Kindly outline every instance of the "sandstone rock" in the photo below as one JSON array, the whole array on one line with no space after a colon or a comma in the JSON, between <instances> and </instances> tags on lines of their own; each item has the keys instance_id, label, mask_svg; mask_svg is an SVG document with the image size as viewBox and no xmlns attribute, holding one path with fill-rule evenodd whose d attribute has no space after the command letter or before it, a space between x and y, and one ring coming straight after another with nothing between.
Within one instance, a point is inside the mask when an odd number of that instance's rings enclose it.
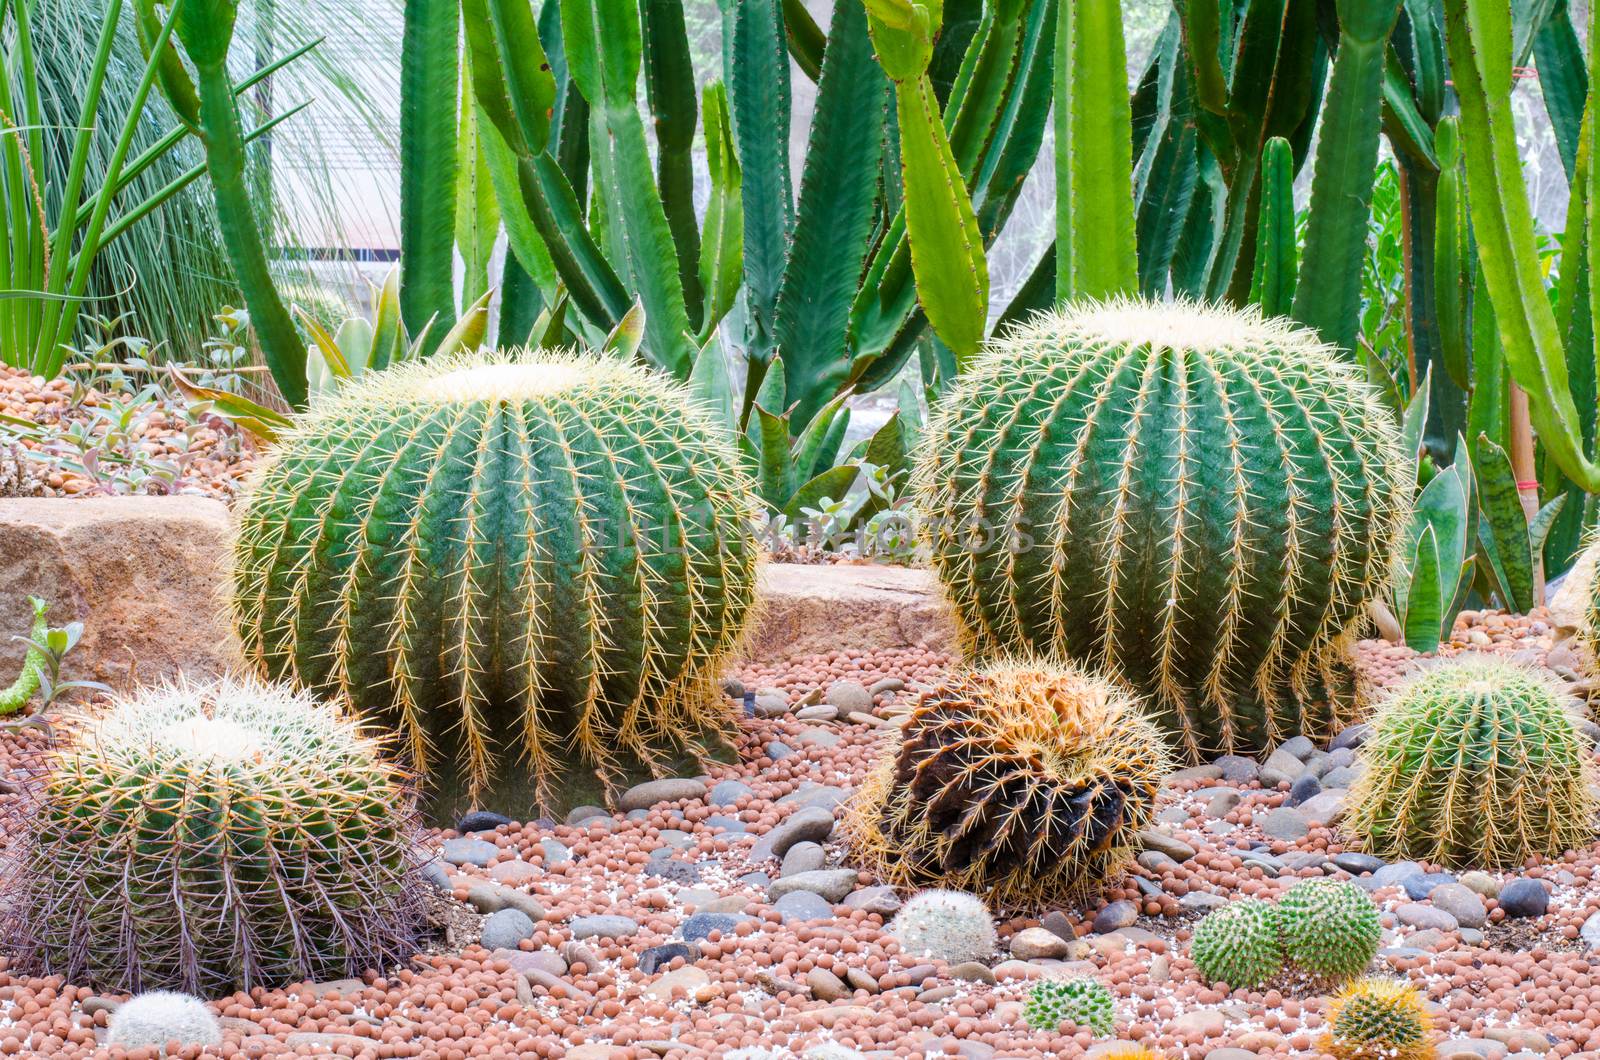
<instances>
[{"instance_id":1,"label":"sandstone rock","mask_svg":"<svg viewBox=\"0 0 1600 1060\"><path fill-rule=\"evenodd\" d=\"M1588 604L1587 589L1600 555L1600 541L1595 541L1577 557L1548 604L1551 622L1559 632L1569 634L1581 628Z\"/></svg>"},{"instance_id":2,"label":"sandstone rock","mask_svg":"<svg viewBox=\"0 0 1600 1060\"><path fill-rule=\"evenodd\" d=\"M618 808L624 812L647 809L659 803L684 801L703 798L708 790L706 784L699 780L678 778L649 781L629 788L619 799Z\"/></svg>"},{"instance_id":3,"label":"sandstone rock","mask_svg":"<svg viewBox=\"0 0 1600 1060\"><path fill-rule=\"evenodd\" d=\"M1041 927L1023 929L1011 938L1010 945L1010 953L1017 960L1029 961L1041 958L1060 958L1066 956L1069 951L1069 943L1053 932Z\"/></svg>"},{"instance_id":4,"label":"sandstone rock","mask_svg":"<svg viewBox=\"0 0 1600 1060\"><path fill-rule=\"evenodd\" d=\"M840 649L842 634L848 634L849 646L856 650L912 648L954 652L956 645L955 623L931 573L922 569L880 566L766 564L761 571L760 590L765 606L748 644L749 657L770 662Z\"/></svg>"}]
</instances>

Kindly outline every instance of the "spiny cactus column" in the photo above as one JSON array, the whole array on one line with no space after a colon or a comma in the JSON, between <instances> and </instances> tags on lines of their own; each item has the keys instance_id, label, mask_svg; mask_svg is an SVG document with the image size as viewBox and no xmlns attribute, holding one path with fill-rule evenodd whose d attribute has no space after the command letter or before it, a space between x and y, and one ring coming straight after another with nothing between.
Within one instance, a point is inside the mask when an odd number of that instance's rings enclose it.
<instances>
[{"instance_id":1,"label":"spiny cactus column","mask_svg":"<svg viewBox=\"0 0 1600 1060\"><path fill-rule=\"evenodd\" d=\"M1256 752L1294 734L1327 735L1348 718L1353 705L1345 658L1365 601L1380 591L1404 517L1414 471L1398 445L1392 418L1352 367L1306 330L1223 307L1126 301L1082 304L1039 317L991 344L932 416L915 483L936 567L973 649L981 657L1022 649L1056 653L1107 671L1148 695L1154 715L1192 761L1217 752Z\"/></svg>"},{"instance_id":2,"label":"spiny cactus column","mask_svg":"<svg viewBox=\"0 0 1600 1060\"><path fill-rule=\"evenodd\" d=\"M1564 704L1564 691L1546 674L1494 659L1465 657L1437 666L1406 686L1378 710L1372 733L1358 752L1366 770L1352 792L1346 828L1380 857L1422 859L1451 868L1515 868L1532 855L1554 856L1592 843L1600 811L1594 791L1599 782L1591 743Z\"/></svg>"},{"instance_id":3,"label":"spiny cactus column","mask_svg":"<svg viewBox=\"0 0 1600 1060\"><path fill-rule=\"evenodd\" d=\"M983 893L1000 904L1059 902L1097 892L1116 879L1130 858L1133 838L1153 817L1155 795L1168 764L1159 733L1139 712L1136 700L1116 686L1066 666L1011 660L954 675L918 702L899 745L887 751L853 802L844 824L856 850L882 877L907 886L935 884Z\"/></svg>"},{"instance_id":4,"label":"spiny cactus column","mask_svg":"<svg viewBox=\"0 0 1600 1060\"><path fill-rule=\"evenodd\" d=\"M13 838L0 879L0 943L12 958L11 967L116 992L174 987L210 998L240 988L344 977L410 960L420 935L424 886L403 775L380 757L378 744L336 709L307 695L252 681L158 687L119 704L49 755L11 824Z\"/></svg>"},{"instance_id":5,"label":"spiny cactus column","mask_svg":"<svg viewBox=\"0 0 1600 1060\"><path fill-rule=\"evenodd\" d=\"M430 785L450 786L457 768L475 800L512 757L525 759L539 803L553 810L596 773L613 784L640 778L730 721L715 685L719 666L739 638L752 601L756 558L747 489L731 447L679 388L642 369L597 356L523 352L437 358L368 375L309 416L282 442L243 511L236 553L234 607L246 654L268 674L346 698L398 726Z\"/></svg>"}]
</instances>

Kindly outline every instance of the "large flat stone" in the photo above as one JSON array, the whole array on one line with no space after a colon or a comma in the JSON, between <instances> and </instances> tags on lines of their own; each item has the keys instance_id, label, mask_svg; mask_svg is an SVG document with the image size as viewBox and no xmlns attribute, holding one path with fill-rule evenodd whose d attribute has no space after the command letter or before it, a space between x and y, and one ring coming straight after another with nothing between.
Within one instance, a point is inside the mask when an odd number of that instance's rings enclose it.
<instances>
[{"instance_id":1,"label":"large flat stone","mask_svg":"<svg viewBox=\"0 0 1600 1060\"><path fill-rule=\"evenodd\" d=\"M750 658L772 661L847 647L853 650L915 648L956 653L957 643L954 620L931 572L920 569L874 565L826 564L822 565L768 564L762 568L759 585L764 609L747 647Z\"/></svg>"},{"instance_id":2,"label":"large flat stone","mask_svg":"<svg viewBox=\"0 0 1600 1060\"><path fill-rule=\"evenodd\" d=\"M32 617L26 597L36 594L51 604L50 623L84 622L84 636L62 667L66 678L100 680L121 688L132 674L141 681L187 672L192 675L217 674L238 663L237 643L227 618L226 576L230 531L229 510L219 500L175 495L170 497L39 498L0 500L0 675L8 682L20 664L24 646L9 637L26 633Z\"/></svg>"}]
</instances>

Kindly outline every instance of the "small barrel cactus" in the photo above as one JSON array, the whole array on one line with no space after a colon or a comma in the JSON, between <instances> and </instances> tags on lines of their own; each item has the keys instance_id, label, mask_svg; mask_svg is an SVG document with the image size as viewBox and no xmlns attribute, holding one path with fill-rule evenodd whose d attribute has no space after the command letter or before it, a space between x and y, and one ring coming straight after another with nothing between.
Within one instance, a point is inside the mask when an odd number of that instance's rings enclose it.
<instances>
[{"instance_id":1,"label":"small barrel cactus","mask_svg":"<svg viewBox=\"0 0 1600 1060\"><path fill-rule=\"evenodd\" d=\"M1209 914L1196 925L1191 944L1191 956L1200 974L1210 983L1224 983L1233 988L1255 988L1265 984L1281 971L1283 956L1273 905L1261 900L1246 898L1222 907Z\"/></svg>"},{"instance_id":2,"label":"small barrel cactus","mask_svg":"<svg viewBox=\"0 0 1600 1060\"><path fill-rule=\"evenodd\" d=\"M1359 753L1367 768L1351 793L1352 808L1345 825L1373 853L1385 858L1426 860L1449 868L1513 868L1532 855L1554 856L1591 843L1600 809L1594 790L1599 781L1591 744L1564 703L1564 692L1546 675L1511 663L1479 657L1444 662L1408 684L1382 706Z\"/></svg>"},{"instance_id":3,"label":"small barrel cactus","mask_svg":"<svg viewBox=\"0 0 1600 1060\"><path fill-rule=\"evenodd\" d=\"M845 828L857 852L881 877L906 886L938 884L977 892L1005 905L1063 901L1099 892L1119 876L1131 856L1134 837L1153 817L1155 796L1168 765L1159 731L1141 715L1135 698L1111 683L1059 664L1011 660L957 673L921 698L898 744L887 751L847 813Z\"/></svg>"},{"instance_id":4,"label":"small barrel cactus","mask_svg":"<svg viewBox=\"0 0 1600 1060\"><path fill-rule=\"evenodd\" d=\"M1350 983L1332 1002L1327 1017L1328 1030L1320 1044L1321 1050L1341 1060L1432 1060L1436 1055L1433 1039L1433 1022L1418 991L1408 983L1385 978L1369 978Z\"/></svg>"},{"instance_id":5,"label":"small barrel cactus","mask_svg":"<svg viewBox=\"0 0 1600 1060\"><path fill-rule=\"evenodd\" d=\"M997 949L997 934L992 916L982 900L973 895L949 890L928 890L912 896L888 924L887 931L900 945L903 951L917 958L928 957L942 960L951 965L988 959Z\"/></svg>"},{"instance_id":6,"label":"small barrel cactus","mask_svg":"<svg viewBox=\"0 0 1600 1060\"><path fill-rule=\"evenodd\" d=\"M234 610L246 655L269 675L346 698L399 728L424 779L442 800L464 788L473 802L488 793L491 777L517 784L501 767L520 752L533 781L531 795L549 811L583 799L596 776L614 789L699 756L697 737L723 735L733 721L716 685L721 663L739 639L753 599L756 556L750 493L732 446L682 389L644 369L597 355L517 352L436 357L364 376L300 421L282 440L245 504L235 552ZM502 809L527 811L497 783Z\"/></svg>"},{"instance_id":7,"label":"small barrel cactus","mask_svg":"<svg viewBox=\"0 0 1600 1060\"><path fill-rule=\"evenodd\" d=\"M1380 947L1382 932L1379 910L1368 895L1352 883L1325 879L1306 879L1295 884L1275 903L1274 912L1285 959L1317 979L1341 981L1356 977L1366 970Z\"/></svg>"},{"instance_id":8,"label":"small barrel cactus","mask_svg":"<svg viewBox=\"0 0 1600 1060\"><path fill-rule=\"evenodd\" d=\"M118 1006L110 1018L106 1041L107 1046L119 1046L128 1050L151 1048L162 1050L173 1041L185 1046L221 1046L223 1038L220 1022L203 1001L187 994L165 991L152 991L135 996Z\"/></svg>"},{"instance_id":9,"label":"small barrel cactus","mask_svg":"<svg viewBox=\"0 0 1600 1060\"><path fill-rule=\"evenodd\" d=\"M1047 979L1033 985L1026 996L1023 1015L1028 1026L1036 1030L1055 1030L1063 1023L1085 1028L1102 1037L1115 1033L1114 998L1105 986L1092 979Z\"/></svg>"},{"instance_id":10,"label":"small barrel cactus","mask_svg":"<svg viewBox=\"0 0 1600 1060\"><path fill-rule=\"evenodd\" d=\"M1056 654L1103 669L1147 696L1156 722L1172 733L1191 762L1221 752L1256 753L1291 735L1332 736L1357 707L1347 651L1368 600L1382 591L1414 481L1391 417L1353 365L1309 332L1248 310L1127 300L1084 304L1039 316L994 342L953 386L930 421L914 482L936 571L947 589L970 649L980 657L1025 650Z\"/></svg>"},{"instance_id":11,"label":"small barrel cactus","mask_svg":"<svg viewBox=\"0 0 1600 1060\"><path fill-rule=\"evenodd\" d=\"M239 988L343 977L409 960L422 929L424 880L403 775L379 755L380 747L337 709L278 686L225 680L206 685L170 684L122 701L46 756L41 773L28 785L1 875L0 944L12 955L11 967L110 990L180 989L211 997Z\"/></svg>"}]
</instances>

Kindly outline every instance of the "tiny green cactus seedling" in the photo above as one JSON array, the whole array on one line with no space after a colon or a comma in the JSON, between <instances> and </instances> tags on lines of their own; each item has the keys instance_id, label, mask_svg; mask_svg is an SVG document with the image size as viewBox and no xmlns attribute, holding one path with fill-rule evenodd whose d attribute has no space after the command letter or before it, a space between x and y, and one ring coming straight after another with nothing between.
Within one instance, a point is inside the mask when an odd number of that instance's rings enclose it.
<instances>
[{"instance_id":1,"label":"tiny green cactus seedling","mask_svg":"<svg viewBox=\"0 0 1600 1060\"><path fill-rule=\"evenodd\" d=\"M1067 665L1013 659L957 673L920 698L897 746L889 747L847 813L844 827L857 854L884 878L907 887L934 884L974 891L1006 906L1066 901L1098 893L1119 878L1132 856L1133 839L1153 818L1156 793L1169 768L1160 733L1140 712L1137 700L1119 687Z\"/></svg>"},{"instance_id":2,"label":"tiny green cactus seedling","mask_svg":"<svg viewBox=\"0 0 1600 1060\"><path fill-rule=\"evenodd\" d=\"M1328 1030L1320 1044L1321 1049L1340 1060L1432 1060L1437 1055L1433 1040L1433 1019L1426 1010L1420 993L1408 983L1384 978L1366 978L1349 984L1332 1002L1327 1017Z\"/></svg>"},{"instance_id":3,"label":"tiny green cactus seedling","mask_svg":"<svg viewBox=\"0 0 1600 1060\"><path fill-rule=\"evenodd\" d=\"M478 797L531 776L533 799L550 811L595 792L578 789L596 779L612 791L694 758L729 732L734 720L717 687L722 662L738 643L753 602L756 558L751 493L733 448L682 387L615 358L542 351L460 354L407 363L363 376L317 407L280 439L240 518L232 601L246 656L269 676L343 698L398 728L429 788Z\"/></svg>"},{"instance_id":4,"label":"tiny green cactus seedling","mask_svg":"<svg viewBox=\"0 0 1600 1060\"><path fill-rule=\"evenodd\" d=\"M106 1044L127 1049L154 1048L163 1052L169 1043L176 1042L184 1046L220 1046L223 1040L220 1022L201 999L183 993L164 991L153 991L137 995L119 1005L110 1018Z\"/></svg>"},{"instance_id":5,"label":"tiny green cactus seedling","mask_svg":"<svg viewBox=\"0 0 1600 1060\"><path fill-rule=\"evenodd\" d=\"M212 997L237 989L343 977L409 960L421 935L424 882L403 775L379 756L380 747L336 708L279 686L224 680L205 685L169 684L118 702L50 753L20 801L0 882L0 945L10 954L10 968L116 991L174 988Z\"/></svg>"},{"instance_id":6,"label":"tiny green cactus seedling","mask_svg":"<svg viewBox=\"0 0 1600 1060\"><path fill-rule=\"evenodd\" d=\"M1535 855L1552 857L1591 843L1600 809L1592 744L1564 703L1564 692L1546 675L1511 663L1479 657L1444 662L1410 683L1379 709L1371 733L1358 752L1366 768L1352 792L1346 827L1373 853L1385 858L1425 860L1450 868L1513 868Z\"/></svg>"},{"instance_id":7,"label":"tiny green cactus seedling","mask_svg":"<svg viewBox=\"0 0 1600 1060\"><path fill-rule=\"evenodd\" d=\"M1295 884L1277 902L1274 913L1286 961L1317 979L1341 981L1353 978L1365 971L1379 950L1382 934L1379 910L1366 893L1351 883L1324 879L1306 879Z\"/></svg>"},{"instance_id":8,"label":"tiny green cactus seedling","mask_svg":"<svg viewBox=\"0 0 1600 1060\"><path fill-rule=\"evenodd\" d=\"M33 616L31 630L26 640L28 644L20 673L10 686L0 691L0 716L12 714L21 709L37 692L48 662L43 643L49 629L47 618L48 604L38 597L30 597L29 602Z\"/></svg>"},{"instance_id":9,"label":"tiny green cactus seedling","mask_svg":"<svg viewBox=\"0 0 1600 1060\"><path fill-rule=\"evenodd\" d=\"M1196 925L1191 944L1191 955L1200 974L1210 983L1225 983L1232 988L1255 988L1264 985L1282 970L1283 956L1274 909L1271 904L1257 899L1246 898L1222 907L1209 914Z\"/></svg>"},{"instance_id":10,"label":"tiny green cactus seedling","mask_svg":"<svg viewBox=\"0 0 1600 1060\"><path fill-rule=\"evenodd\" d=\"M1098 1036L1105 1037L1115 1033L1115 1015L1114 998L1105 986L1092 979L1047 979L1034 984L1029 990L1024 1005L1024 1019L1028 1026L1036 1030L1055 1030L1064 1023L1089 1029Z\"/></svg>"},{"instance_id":11,"label":"tiny green cactus seedling","mask_svg":"<svg viewBox=\"0 0 1600 1060\"><path fill-rule=\"evenodd\" d=\"M973 895L949 890L931 890L918 893L908 900L888 925L888 933L900 944L902 951L919 958L926 957L940 959L951 965L988 959L997 949L997 934L992 916L982 900Z\"/></svg>"},{"instance_id":12,"label":"tiny green cactus seedling","mask_svg":"<svg viewBox=\"0 0 1600 1060\"><path fill-rule=\"evenodd\" d=\"M952 386L930 420L913 485L926 524L932 563L950 597L969 647L980 659L1023 650L1058 655L1102 670L1146 696L1153 716L1191 762L1222 752L1257 753L1290 735L1331 736L1358 708L1348 649L1370 600L1383 590L1415 480L1390 414L1350 361L1307 331L1248 309L1130 300L1075 305L1039 316L994 342Z\"/></svg>"}]
</instances>

